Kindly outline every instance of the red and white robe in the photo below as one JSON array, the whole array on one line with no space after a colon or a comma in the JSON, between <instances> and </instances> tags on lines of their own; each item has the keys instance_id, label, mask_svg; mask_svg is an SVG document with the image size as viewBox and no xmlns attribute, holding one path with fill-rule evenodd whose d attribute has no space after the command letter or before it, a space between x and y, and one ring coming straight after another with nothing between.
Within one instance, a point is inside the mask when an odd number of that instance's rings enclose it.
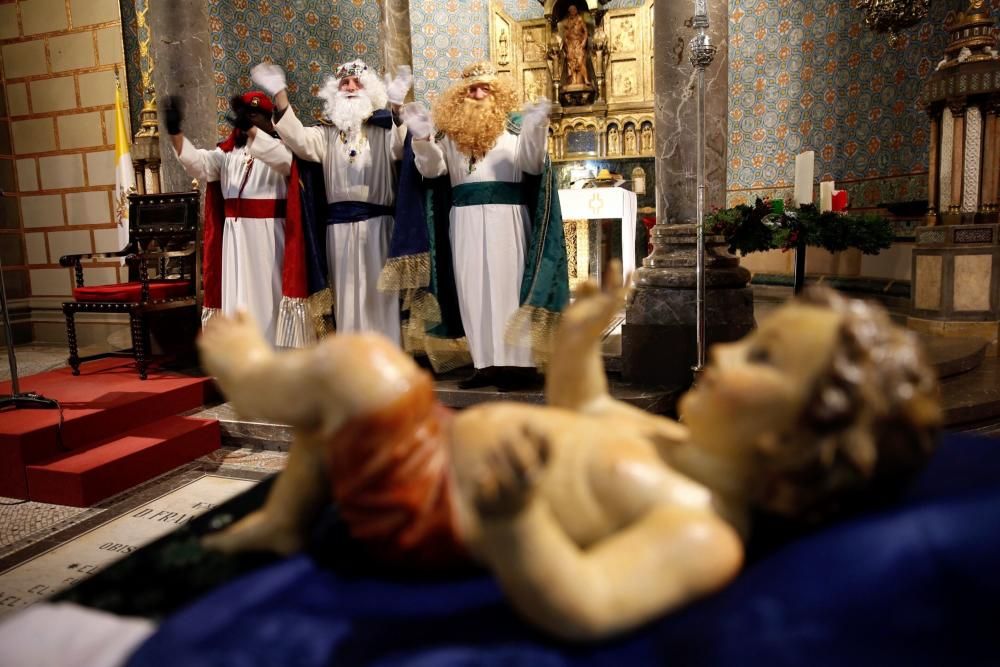
<instances>
[{"instance_id":1,"label":"red and white robe","mask_svg":"<svg viewBox=\"0 0 1000 667\"><path fill-rule=\"evenodd\" d=\"M287 181L293 154L281 141L261 131L244 146L237 147L232 137L212 150L198 149L185 138L178 158L188 174L207 183L203 265L204 304L202 316L203 324L219 311L230 316L238 310L246 310L258 324L264 337L273 344L284 347L300 347L315 340L315 334L307 322L304 300L283 290L282 276L284 264L297 258L286 258L285 240Z\"/></svg>"}]
</instances>

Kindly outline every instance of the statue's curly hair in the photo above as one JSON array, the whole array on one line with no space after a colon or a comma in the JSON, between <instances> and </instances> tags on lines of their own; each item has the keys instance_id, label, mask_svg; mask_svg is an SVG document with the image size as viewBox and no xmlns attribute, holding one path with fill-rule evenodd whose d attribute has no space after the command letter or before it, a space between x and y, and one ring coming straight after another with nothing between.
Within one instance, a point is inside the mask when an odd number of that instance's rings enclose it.
<instances>
[{"instance_id":1,"label":"statue's curly hair","mask_svg":"<svg viewBox=\"0 0 1000 667\"><path fill-rule=\"evenodd\" d=\"M799 303L829 308L843 317L835 349L829 366L816 382L798 422L787 432L757 443L763 471L753 490L754 505L763 511L810 524L877 503L898 493L928 459L942 418L936 372L927 362L915 333L893 324L884 308L875 303L846 298L827 288L810 288L799 299Z\"/></svg>"}]
</instances>

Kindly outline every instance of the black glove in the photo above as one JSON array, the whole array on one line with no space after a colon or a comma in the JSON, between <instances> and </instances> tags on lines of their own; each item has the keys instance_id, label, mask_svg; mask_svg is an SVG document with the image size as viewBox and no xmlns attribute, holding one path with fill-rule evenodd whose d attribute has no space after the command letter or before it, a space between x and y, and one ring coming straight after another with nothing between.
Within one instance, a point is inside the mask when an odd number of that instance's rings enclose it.
<instances>
[{"instance_id":1,"label":"black glove","mask_svg":"<svg viewBox=\"0 0 1000 667\"><path fill-rule=\"evenodd\" d=\"M164 125L169 135L176 135L181 133L181 126L183 118L183 101L181 97L172 95L161 98L160 104L160 108L163 118Z\"/></svg>"}]
</instances>

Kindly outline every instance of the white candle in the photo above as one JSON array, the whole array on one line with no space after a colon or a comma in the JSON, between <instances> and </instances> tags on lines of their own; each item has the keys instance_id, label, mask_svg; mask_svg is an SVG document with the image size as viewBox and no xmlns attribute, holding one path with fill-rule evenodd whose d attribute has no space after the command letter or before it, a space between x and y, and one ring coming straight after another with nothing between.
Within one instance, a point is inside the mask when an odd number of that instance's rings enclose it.
<instances>
[{"instance_id":1,"label":"white candle","mask_svg":"<svg viewBox=\"0 0 1000 667\"><path fill-rule=\"evenodd\" d=\"M797 205L809 204L813 204L813 181L815 161L815 155L814 151L806 151L796 156L795 169L794 192L794 198Z\"/></svg>"},{"instance_id":2,"label":"white candle","mask_svg":"<svg viewBox=\"0 0 1000 667\"><path fill-rule=\"evenodd\" d=\"M832 211L833 207L832 201L835 185L833 181L820 182L820 212L827 212Z\"/></svg>"},{"instance_id":3,"label":"white candle","mask_svg":"<svg viewBox=\"0 0 1000 667\"><path fill-rule=\"evenodd\" d=\"M707 0L695 0L694 4L695 8L694 13L695 16L708 16L707 4Z\"/></svg>"}]
</instances>

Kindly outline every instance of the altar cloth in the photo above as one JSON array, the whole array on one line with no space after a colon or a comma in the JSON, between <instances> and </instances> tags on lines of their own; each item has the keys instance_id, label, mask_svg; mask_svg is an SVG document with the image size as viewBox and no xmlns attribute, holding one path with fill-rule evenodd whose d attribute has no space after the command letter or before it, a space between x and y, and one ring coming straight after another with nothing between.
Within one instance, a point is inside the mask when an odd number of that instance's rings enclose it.
<instances>
[{"instance_id":1,"label":"altar cloth","mask_svg":"<svg viewBox=\"0 0 1000 667\"><path fill-rule=\"evenodd\" d=\"M450 580L418 581L324 570L306 555L280 561L222 586L172 616L132 656L129 666L173 665L222 667L364 665L421 667L483 665L771 665L1000 664L1000 508L1000 441L952 435L945 437L929 466L903 502L887 511L852 519L785 545L749 564L737 579L723 591L615 640L575 646L544 637L516 616L489 575L473 574Z\"/></svg>"}]
</instances>

